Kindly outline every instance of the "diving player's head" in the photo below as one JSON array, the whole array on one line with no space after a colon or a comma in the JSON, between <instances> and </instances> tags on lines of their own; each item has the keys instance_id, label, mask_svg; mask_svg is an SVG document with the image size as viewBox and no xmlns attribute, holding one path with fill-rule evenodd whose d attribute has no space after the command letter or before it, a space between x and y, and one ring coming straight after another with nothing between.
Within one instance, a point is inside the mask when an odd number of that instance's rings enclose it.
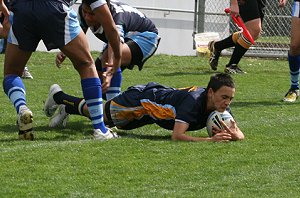
<instances>
[{"instance_id":1,"label":"diving player's head","mask_svg":"<svg viewBox=\"0 0 300 198\"><path fill-rule=\"evenodd\" d=\"M223 73L219 73L211 77L207 87L207 109L211 111L216 110L221 112L225 111L228 106L229 106L231 102L234 97L235 91L235 85L232 78L229 74Z\"/></svg>"}]
</instances>

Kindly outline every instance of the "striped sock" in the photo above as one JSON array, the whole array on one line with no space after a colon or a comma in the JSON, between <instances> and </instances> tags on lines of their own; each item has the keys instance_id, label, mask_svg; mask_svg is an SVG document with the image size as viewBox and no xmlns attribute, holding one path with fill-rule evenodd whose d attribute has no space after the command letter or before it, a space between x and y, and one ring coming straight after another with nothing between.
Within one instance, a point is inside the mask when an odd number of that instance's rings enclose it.
<instances>
[{"instance_id":1,"label":"striped sock","mask_svg":"<svg viewBox=\"0 0 300 198\"><path fill-rule=\"evenodd\" d=\"M26 92L25 87L20 77L16 75L9 75L5 77L3 81L3 86L5 94L7 95L14 106L18 114L20 106L25 105L26 105Z\"/></svg>"},{"instance_id":2,"label":"striped sock","mask_svg":"<svg viewBox=\"0 0 300 198\"><path fill-rule=\"evenodd\" d=\"M120 94L121 90L122 78L122 73L120 67L114 74L111 80L110 86L107 91L106 94L106 100L109 100Z\"/></svg>"},{"instance_id":3,"label":"striped sock","mask_svg":"<svg viewBox=\"0 0 300 198\"><path fill-rule=\"evenodd\" d=\"M101 83L99 78L88 78L86 79L82 79L81 82L84 97L89 110L90 118L93 124L95 130L96 129L100 129L103 133L107 133L107 130L104 123L103 114L103 103L101 95L102 95L101 87Z\"/></svg>"},{"instance_id":4,"label":"striped sock","mask_svg":"<svg viewBox=\"0 0 300 198\"><path fill-rule=\"evenodd\" d=\"M290 71L290 75L291 89L296 90L294 89L299 89L299 77L300 61L300 55L294 56L290 56L292 55L288 54L288 58Z\"/></svg>"}]
</instances>

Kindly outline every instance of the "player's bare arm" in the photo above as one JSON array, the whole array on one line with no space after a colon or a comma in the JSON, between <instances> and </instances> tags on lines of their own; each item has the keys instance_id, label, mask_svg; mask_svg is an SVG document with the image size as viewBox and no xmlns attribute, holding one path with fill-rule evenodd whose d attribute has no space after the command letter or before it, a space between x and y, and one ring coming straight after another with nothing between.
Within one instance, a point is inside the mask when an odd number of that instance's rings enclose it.
<instances>
[{"instance_id":1,"label":"player's bare arm","mask_svg":"<svg viewBox=\"0 0 300 198\"><path fill-rule=\"evenodd\" d=\"M189 124L187 123L176 121L173 129L172 138L173 141L209 141L216 142L225 141L229 141L232 139L231 134L227 133L223 131L211 137L195 137L184 134L186 133L189 126Z\"/></svg>"},{"instance_id":2,"label":"player's bare arm","mask_svg":"<svg viewBox=\"0 0 300 198\"><path fill-rule=\"evenodd\" d=\"M59 52L58 54L57 52L55 63L56 61L56 65L59 69L61 66L61 65L65 59L66 57L66 56L63 52Z\"/></svg>"},{"instance_id":3,"label":"player's bare arm","mask_svg":"<svg viewBox=\"0 0 300 198\"><path fill-rule=\"evenodd\" d=\"M6 16L8 18L9 17L9 13L8 9L3 0L0 0L0 12L1 10L4 15L6 19Z\"/></svg>"},{"instance_id":4,"label":"player's bare arm","mask_svg":"<svg viewBox=\"0 0 300 198\"><path fill-rule=\"evenodd\" d=\"M10 26L9 17L5 17L1 25L0 26L0 38L7 38L9 32Z\"/></svg>"},{"instance_id":5,"label":"player's bare arm","mask_svg":"<svg viewBox=\"0 0 300 198\"><path fill-rule=\"evenodd\" d=\"M231 0L230 3L230 8L231 12L230 10L231 14L238 15L239 15L239 8L237 0Z\"/></svg>"},{"instance_id":6,"label":"player's bare arm","mask_svg":"<svg viewBox=\"0 0 300 198\"><path fill-rule=\"evenodd\" d=\"M1 0L0 4L0 8L1 14L5 15L4 16L4 19L1 27L0 28L0 37L3 38L7 38L10 27L9 18L9 12L3 0Z\"/></svg>"},{"instance_id":7,"label":"player's bare arm","mask_svg":"<svg viewBox=\"0 0 300 198\"><path fill-rule=\"evenodd\" d=\"M94 9L93 11L95 15L95 17L103 27L105 33L110 45L111 45L113 52L113 58L112 56L113 61L112 64L108 63L107 62L107 66L113 67L113 72L115 72L117 68L121 65L121 59L122 55L121 46L120 36L119 35L116 27L107 5L106 4L101 6Z\"/></svg>"},{"instance_id":8,"label":"player's bare arm","mask_svg":"<svg viewBox=\"0 0 300 198\"><path fill-rule=\"evenodd\" d=\"M279 7L284 7L286 5L287 1L288 0L279 0Z\"/></svg>"}]
</instances>

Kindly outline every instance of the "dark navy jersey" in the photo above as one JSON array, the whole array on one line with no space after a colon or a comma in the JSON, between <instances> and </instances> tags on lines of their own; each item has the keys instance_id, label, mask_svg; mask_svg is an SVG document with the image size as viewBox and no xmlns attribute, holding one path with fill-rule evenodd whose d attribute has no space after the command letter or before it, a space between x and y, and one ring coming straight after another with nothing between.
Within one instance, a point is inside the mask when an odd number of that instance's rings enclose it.
<instances>
[{"instance_id":1,"label":"dark navy jersey","mask_svg":"<svg viewBox=\"0 0 300 198\"><path fill-rule=\"evenodd\" d=\"M127 33L130 32L147 32L145 31L153 32L157 34L158 34L158 31L154 23L141 12L134 8L124 3L112 0L111 0L109 5L111 14L116 25L120 36L122 38L124 38ZM102 27L89 27L88 26L85 21L82 15L82 5L80 5L79 10L79 14L78 14L81 27L86 32L88 28L90 28L94 35L102 41L106 43L108 42Z\"/></svg>"},{"instance_id":2,"label":"dark navy jersey","mask_svg":"<svg viewBox=\"0 0 300 198\"><path fill-rule=\"evenodd\" d=\"M124 129L133 129L148 124L155 123L165 129L173 130L175 121L183 122L189 124L188 131L198 130L206 127L206 122L210 112L206 112L207 100L207 92L205 88L197 87L190 87L182 89L178 89L167 87L153 82L146 85L139 85L130 87L124 92L111 100L110 105L110 111L112 120L117 127Z\"/></svg>"},{"instance_id":3,"label":"dark navy jersey","mask_svg":"<svg viewBox=\"0 0 300 198\"><path fill-rule=\"evenodd\" d=\"M206 121L209 115L206 111L207 92L204 88L198 87L191 87L183 89L171 89L173 88L165 89L158 89L153 92L158 96L154 101L158 103L171 105L175 110L175 119L170 120L166 119L158 119L154 122L165 129L173 130L174 126L176 120L177 121L188 123L189 125L188 131L197 130L206 127Z\"/></svg>"}]
</instances>

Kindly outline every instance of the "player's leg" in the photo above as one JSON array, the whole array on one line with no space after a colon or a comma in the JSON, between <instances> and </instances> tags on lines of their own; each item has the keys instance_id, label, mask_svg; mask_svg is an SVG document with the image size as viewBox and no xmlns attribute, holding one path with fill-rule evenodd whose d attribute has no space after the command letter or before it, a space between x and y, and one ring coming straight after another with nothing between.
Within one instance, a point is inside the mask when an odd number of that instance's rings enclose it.
<instances>
[{"instance_id":1,"label":"player's leg","mask_svg":"<svg viewBox=\"0 0 300 198\"><path fill-rule=\"evenodd\" d=\"M292 18L291 40L291 41L289 54L288 52L288 58L290 73L290 88L283 99L284 102L295 102L299 95L299 79L300 59L300 39L299 35L300 31L300 22L299 13L297 14L293 12L294 14ZM298 3L298 7L299 9L299 5Z\"/></svg>"},{"instance_id":2,"label":"player's leg","mask_svg":"<svg viewBox=\"0 0 300 198\"><path fill-rule=\"evenodd\" d=\"M44 110L45 114L47 117L51 117L49 125L51 127L56 127L61 125L65 127L67 123L68 118L69 114L80 115L90 118L88 109L85 101L84 98L80 98L73 96L67 94L63 92L62 88L58 85L57 84L53 84L49 89L49 93L44 106Z\"/></svg>"},{"instance_id":3,"label":"player's leg","mask_svg":"<svg viewBox=\"0 0 300 198\"><path fill-rule=\"evenodd\" d=\"M208 48L210 52L209 63L211 67L213 70L217 70L218 63L220 55L221 55L221 51L228 48L233 47L235 44L237 39L236 35L239 33L237 32L224 39L219 41L214 41L214 40L209 42L208 44Z\"/></svg>"},{"instance_id":4,"label":"player's leg","mask_svg":"<svg viewBox=\"0 0 300 198\"><path fill-rule=\"evenodd\" d=\"M250 41L240 32L237 35L237 37L235 47L232 55L229 62L226 66L225 71L227 73L247 73L245 72L243 70L242 71L238 65L240 61L245 54L251 46L252 45ZM245 25L249 32L254 39L255 40L258 38L261 31L261 19L259 18L246 22Z\"/></svg>"},{"instance_id":5,"label":"player's leg","mask_svg":"<svg viewBox=\"0 0 300 198\"><path fill-rule=\"evenodd\" d=\"M247 51L251 46L252 45L250 41L240 32L234 32L233 34L226 38L220 41L214 42L216 41L212 41L208 43L208 48L210 52L209 64L213 70L217 70L220 55L222 50L232 47L235 47L233 53L229 62L225 69L225 72L230 73L243 73L243 72L237 65L240 61L241 59ZM245 23L245 25L254 39L258 37L261 30L261 22L260 18L256 18Z\"/></svg>"},{"instance_id":6,"label":"player's leg","mask_svg":"<svg viewBox=\"0 0 300 198\"><path fill-rule=\"evenodd\" d=\"M8 43L6 50L5 56L4 67L4 75L3 86L5 94L7 95L14 106L18 115L18 119L17 122L19 130L19 138L27 140L33 140L33 136L32 132L33 128L32 112L30 110L27 106L26 99L26 90L21 78L20 77L29 58L30 58L31 52L27 52L20 50L18 46L10 43Z\"/></svg>"},{"instance_id":7,"label":"player's leg","mask_svg":"<svg viewBox=\"0 0 300 198\"><path fill-rule=\"evenodd\" d=\"M94 128L94 134L95 138L101 140L114 138L113 134L108 131L104 124L103 117L103 104L101 87L101 83L96 70L89 48L87 40L85 34L81 31L79 35L65 46L60 49L71 61L78 72L81 78L81 82L83 94L89 110L90 115Z\"/></svg>"},{"instance_id":8,"label":"player's leg","mask_svg":"<svg viewBox=\"0 0 300 198\"><path fill-rule=\"evenodd\" d=\"M159 44L160 38L156 33L150 32L141 32L143 33L125 34L125 43L122 44L122 52L121 69L123 70L127 68L131 70L137 64L140 70L142 70L144 64L147 60L149 58L155 53ZM110 86L106 93L106 99L109 100L114 97L120 94L121 88L122 79L121 70L118 70L113 76L111 80ZM107 59L107 48L103 52L102 56L95 61L96 67L98 71L103 68L103 64Z\"/></svg>"},{"instance_id":9,"label":"player's leg","mask_svg":"<svg viewBox=\"0 0 300 198\"><path fill-rule=\"evenodd\" d=\"M96 131L102 135L104 139L112 138L111 134L106 132L107 130L103 122L103 113L102 102L101 83L98 77L88 44L86 36L83 32L78 21L76 12L73 9L63 2L55 1L41 1L35 2L33 2L44 9L48 8L46 13L42 12L43 10L37 12L39 17L35 20L39 21L39 30L44 43L48 50L58 48L70 59L80 76L83 93L91 113L91 118L95 132ZM43 23L46 19L49 23Z\"/></svg>"},{"instance_id":10,"label":"player's leg","mask_svg":"<svg viewBox=\"0 0 300 198\"><path fill-rule=\"evenodd\" d=\"M109 84L109 85L105 91L104 95L103 93L103 98L105 98L107 100L109 100L113 98L121 93L122 75L122 73L121 68L118 68L112 77L107 77L110 78L111 78ZM105 48L102 53L101 57L98 57L95 61L95 63L98 73L99 76L102 81L105 80L103 76L103 72L107 71L106 70L103 63L107 62L108 56L108 52L107 48ZM124 52L126 49L126 44L123 44L121 45L122 49L122 63L124 58Z\"/></svg>"},{"instance_id":11,"label":"player's leg","mask_svg":"<svg viewBox=\"0 0 300 198\"><path fill-rule=\"evenodd\" d=\"M140 100L141 96L141 92L144 87L143 85L141 86L135 86L131 87L125 91L121 94L109 101L105 105L105 123L111 127L115 126L120 129L129 130L137 128L154 122L147 113L141 104Z\"/></svg>"},{"instance_id":12,"label":"player's leg","mask_svg":"<svg viewBox=\"0 0 300 198\"><path fill-rule=\"evenodd\" d=\"M134 65L138 66L139 70L142 70L144 64L156 51L159 44L160 38L156 33L150 32L141 32L143 33L125 34L125 42L122 46L122 52L121 69L123 70L126 68L133 69ZM111 85L107 91L106 96L108 100L120 94L121 90L122 75L119 69L114 75L111 81Z\"/></svg>"},{"instance_id":13,"label":"player's leg","mask_svg":"<svg viewBox=\"0 0 300 198\"><path fill-rule=\"evenodd\" d=\"M19 130L19 138L27 140L33 140L33 124L32 113L27 106L26 99L26 90L22 80L21 81L21 76L25 66L32 53L36 48L40 39L34 34L36 29L34 28L30 29L30 31L26 31L29 29L24 29L24 26L31 27L33 22L30 14L28 14L27 9L28 5L30 8L30 3L24 5L20 2L16 2L12 6L13 10L17 11L17 14L10 12L10 17L13 22L11 22L12 26L8 35L7 44L5 55L4 66L4 72L3 87L4 91L14 106L18 115L17 123Z\"/></svg>"},{"instance_id":14,"label":"player's leg","mask_svg":"<svg viewBox=\"0 0 300 198\"><path fill-rule=\"evenodd\" d=\"M241 17L245 23L245 25L251 35L254 39L255 40L258 38L261 31L261 27L262 21L264 17L265 2L261 0L252 0L254 1L250 1L240 2L239 7L240 9L240 13ZM252 44L243 34L239 33L236 37L236 41L233 53L229 62L226 66L225 70L223 70L227 73L247 73L240 69L238 65L241 59L245 54Z\"/></svg>"},{"instance_id":15,"label":"player's leg","mask_svg":"<svg viewBox=\"0 0 300 198\"><path fill-rule=\"evenodd\" d=\"M131 54L131 59L127 59L131 61L127 65L123 65L127 67L125 68L132 69L136 64L140 70L144 69L143 68L144 63L155 53L159 45L160 41L160 36L154 32L150 32L146 31L147 32L135 33L129 33L125 35L125 40L130 50L131 51L127 52Z\"/></svg>"}]
</instances>

